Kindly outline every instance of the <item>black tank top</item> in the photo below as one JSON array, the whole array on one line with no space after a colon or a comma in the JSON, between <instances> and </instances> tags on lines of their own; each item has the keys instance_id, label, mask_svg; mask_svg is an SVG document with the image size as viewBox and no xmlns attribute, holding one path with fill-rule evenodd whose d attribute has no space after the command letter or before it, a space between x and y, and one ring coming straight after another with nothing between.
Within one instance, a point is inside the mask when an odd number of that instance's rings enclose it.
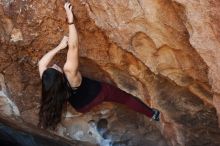
<instances>
[{"instance_id":1,"label":"black tank top","mask_svg":"<svg viewBox=\"0 0 220 146\"><path fill-rule=\"evenodd\" d=\"M76 109L79 109L90 103L93 99L97 96L101 89L101 85L100 82L93 80L90 79L85 77L82 77L82 81L80 86L76 89L71 88L71 95L69 97L69 101L72 106Z\"/></svg>"}]
</instances>

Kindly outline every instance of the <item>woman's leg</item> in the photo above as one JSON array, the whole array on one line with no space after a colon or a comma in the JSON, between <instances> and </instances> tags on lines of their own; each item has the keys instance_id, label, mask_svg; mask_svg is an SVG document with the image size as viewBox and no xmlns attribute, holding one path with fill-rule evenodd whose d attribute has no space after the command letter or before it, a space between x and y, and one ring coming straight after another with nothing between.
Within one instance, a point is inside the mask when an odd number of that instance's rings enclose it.
<instances>
[{"instance_id":1,"label":"woman's leg","mask_svg":"<svg viewBox=\"0 0 220 146\"><path fill-rule=\"evenodd\" d=\"M152 109L143 103L142 101L135 97L130 94L127 93L123 91L118 88L108 84L104 83L103 84L103 89L102 89L105 94L104 99L104 101L113 102L119 103L124 105L131 109L132 109L137 112L144 114L149 117L152 118L152 117L154 114L154 113L153 109Z\"/></svg>"},{"instance_id":2,"label":"woman's leg","mask_svg":"<svg viewBox=\"0 0 220 146\"><path fill-rule=\"evenodd\" d=\"M137 112L141 113L157 121L159 121L159 116L160 112L158 110L154 109L152 109L143 103L142 101L135 97L123 91L118 88L111 85L110 84L102 83L102 88L100 92L94 100L90 103L84 107L79 109L75 109L79 112L84 113L88 112L94 107L100 104L104 101L111 102L119 103L124 105L131 109L132 109Z\"/></svg>"}]
</instances>

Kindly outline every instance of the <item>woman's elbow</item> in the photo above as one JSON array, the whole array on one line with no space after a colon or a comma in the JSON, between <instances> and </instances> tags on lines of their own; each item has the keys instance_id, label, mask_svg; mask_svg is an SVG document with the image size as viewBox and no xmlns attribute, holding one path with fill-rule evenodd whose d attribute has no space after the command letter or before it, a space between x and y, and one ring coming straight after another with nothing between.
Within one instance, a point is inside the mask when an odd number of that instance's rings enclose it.
<instances>
[{"instance_id":1,"label":"woman's elbow","mask_svg":"<svg viewBox=\"0 0 220 146\"><path fill-rule=\"evenodd\" d=\"M66 76L68 76L72 78L76 76L77 74L75 70L71 68L65 67L64 66L63 70Z\"/></svg>"},{"instance_id":2,"label":"woman's elbow","mask_svg":"<svg viewBox=\"0 0 220 146\"><path fill-rule=\"evenodd\" d=\"M64 73L67 75L73 74L73 72L71 68L65 65L63 69Z\"/></svg>"},{"instance_id":3,"label":"woman's elbow","mask_svg":"<svg viewBox=\"0 0 220 146\"><path fill-rule=\"evenodd\" d=\"M64 66L63 70L65 74L70 74L70 72L71 72L69 68L65 68Z\"/></svg>"}]
</instances>

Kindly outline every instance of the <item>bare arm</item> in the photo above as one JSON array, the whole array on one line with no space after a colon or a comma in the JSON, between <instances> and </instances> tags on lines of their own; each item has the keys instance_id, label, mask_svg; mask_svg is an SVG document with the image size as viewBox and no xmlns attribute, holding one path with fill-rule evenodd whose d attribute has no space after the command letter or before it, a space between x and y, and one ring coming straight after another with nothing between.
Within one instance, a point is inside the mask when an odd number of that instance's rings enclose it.
<instances>
[{"instance_id":1,"label":"bare arm","mask_svg":"<svg viewBox=\"0 0 220 146\"><path fill-rule=\"evenodd\" d=\"M63 49L67 46L68 38L69 37L64 36L62 40L59 45L55 48L51 50L42 57L38 63L39 70L40 76L41 78L43 73L45 70L46 70L48 65L52 59L56 54L58 52Z\"/></svg>"},{"instance_id":2,"label":"bare arm","mask_svg":"<svg viewBox=\"0 0 220 146\"><path fill-rule=\"evenodd\" d=\"M68 44L69 48L67 54L67 58L66 62L64 66L64 73L65 73L67 78L69 82L72 87L76 87L80 86L82 78L80 73L78 69L79 65L78 47L78 37L75 25L73 24L69 24L69 39ZM69 23L73 22L73 18L72 7L70 3L65 3L65 8Z\"/></svg>"}]
</instances>

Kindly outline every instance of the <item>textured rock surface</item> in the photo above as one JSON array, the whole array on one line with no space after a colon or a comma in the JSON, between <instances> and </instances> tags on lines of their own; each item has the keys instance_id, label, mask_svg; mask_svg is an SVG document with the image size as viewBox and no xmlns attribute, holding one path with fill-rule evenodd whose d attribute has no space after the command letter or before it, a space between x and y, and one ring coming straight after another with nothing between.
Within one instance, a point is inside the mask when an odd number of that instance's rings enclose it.
<instances>
[{"instance_id":1,"label":"textured rock surface","mask_svg":"<svg viewBox=\"0 0 220 146\"><path fill-rule=\"evenodd\" d=\"M84 75L101 81L105 81L116 85L122 89L138 97L144 102L161 110L163 114L161 124L157 126L142 116L119 106L102 105L87 115L78 115L77 117L66 118L60 127L58 133L70 138L91 141L95 143L103 142L103 135L93 129L93 135L86 133L102 118L107 119L110 142L120 145L142 145L146 142L150 145L195 146L220 146L220 130L218 126L218 115L220 120L220 89L219 62L220 54L219 50L220 32L220 2L216 0L172 0L72 0L80 42L81 70ZM63 6L64 1L48 0L31 1L21 0L0 0L0 71L4 76L12 98L18 107L22 118L37 125L37 116L40 94L40 81L37 69L37 61L43 54L55 46L67 32L67 28ZM54 62L63 66L67 52L63 51L57 55ZM109 113L99 114L104 109L110 109ZM114 128L121 124L118 130ZM81 125L77 127L78 124L76 118ZM129 128L128 132L122 131ZM134 120L127 118L131 116ZM71 112L76 116L76 112ZM140 142L138 137L142 137Z\"/></svg>"},{"instance_id":2,"label":"textured rock surface","mask_svg":"<svg viewBox=\"0 0 220 146\"><path fill-rule=\"evenodd\" d=\"M57 136L46 131L40 129L35 126L28 124L18 117L6 116L1 114L0 119L0 143L2 146L11 145L16 146L14 145L31 146L29 145L36 146L47 146L51 145L62 146L95 146L90 143L82 142L74 140L71 141Z\"/></svg>"},{"instance_id":3,"label":"textured rock surface","mask_svg":"<svg viewBox=\"0 0 220 146\"><path fill-rule=\"evenodd\" d=\"M9 92L8 94L6 86L5 84L4 77L1 73L0 75L0 88L1 86L0 90L1 88L0 95L0 109L1 113L4 113L5 115L12 116L20 116L20 112L19 112L18 108L14 102L13 103L9 97Z\"/></svg>"}]
</instances>

